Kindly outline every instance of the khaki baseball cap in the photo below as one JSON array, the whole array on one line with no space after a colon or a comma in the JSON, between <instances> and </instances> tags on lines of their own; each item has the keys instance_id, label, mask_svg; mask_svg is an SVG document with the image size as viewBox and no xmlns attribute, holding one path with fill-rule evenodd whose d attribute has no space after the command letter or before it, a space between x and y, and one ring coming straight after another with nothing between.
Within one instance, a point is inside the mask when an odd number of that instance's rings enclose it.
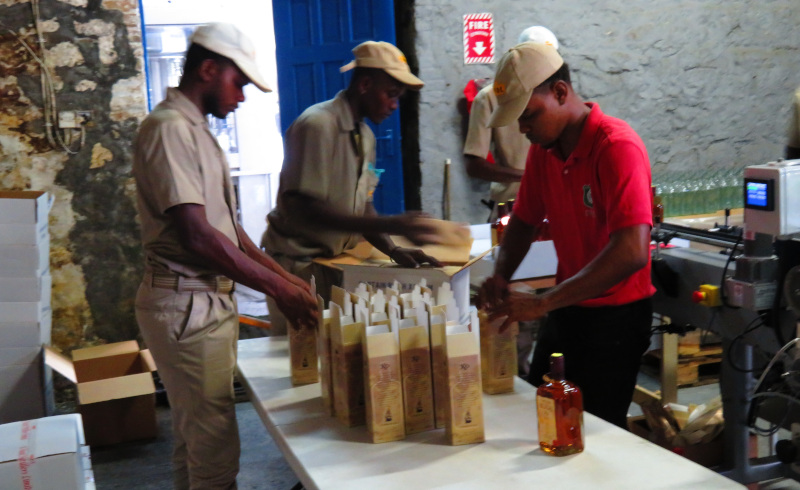
<instances>
[{"instance_id":1,"label":"khaki baseball cap","mask_svg":"<svg viewBox=\"0 0 800 490\"><path fill-rule=\"evenodd\" d=\"M256 52L253 43L234 25L226 23L211 23L197 28L190 38L190 42L197 44L213 52L228 58L236 64L255 86L265 93L272 91L259 71L256 60Z\"/></svg>"},{"instance_id":2,"label":"khaki baseball cap","mask_svg":"<svg viewBox=\"0 0 800 490\"><path fill-rule=\"evenodd\" d=\"M381 69L392 77L406 85L411 89L415 90L419 90L424 86L424 82L412 74L409 67L405 56L398 48L391 44L386 42L367 41L355 47L352 51L355 57L354 60L340 68L340 72L344 72L352 69L356 67L377 68Z\"/></svg>"},{"instance_id":3,"label":"khaki baseball cap","mask_svg":"<svg viewBox=\"0 0 800 490\"><path fill-rule=\"evenodd\" d=\"M498 65L493 85L494 94L497 98L498 104L493 112L489 122L489 127L500 127L509 125L517 121L527 105L533 90L560 69L563 64L563 60L554 46L532 42L525 42L512 48L504 54Z\"/></svg>"}]
</instances>

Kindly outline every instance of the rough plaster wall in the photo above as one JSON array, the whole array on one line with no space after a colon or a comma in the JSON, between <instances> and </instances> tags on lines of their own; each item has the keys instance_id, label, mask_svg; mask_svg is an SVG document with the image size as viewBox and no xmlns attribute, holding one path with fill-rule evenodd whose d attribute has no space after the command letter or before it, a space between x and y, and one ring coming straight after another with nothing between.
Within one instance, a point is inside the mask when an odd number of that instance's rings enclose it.
<instances>
[{"instance_id":1,"label":"rough plaster wall","mask_svg":"<svg viewBox=\"0 0 800 490\"><path fill-rule=\"evenodd\" d=\"M423 210L440 216L442 197L443 159L452 158L451 218L475 223L486 220L487 211L478 201L488 193L488 184L468 177L463 169L461 118L456 106L468 79L493 76L495 65L463 65L462 14L488 12L493 14L499 56L515 43L520 31L531 25L546 25L556 34L561 44L560 51L572 69L574 86L585 99L598 102L606 113L626 120L637 130L647 145L655 175L673 175L700 168L723 169L763 163L783 155L791 95L800 82L800 4L795 0L756 2L741 0L636 0L626 1L566 0L558 2L521 2L514 0L496 0L490 3L464 0L425 0L416 2L417 51L421 78L427 83L421 94L420 119Z\"/></svg>"},{"instance_id":2,"label":"rough plaster wall","mask_svg":"<svg viewBox=\"0 0 800 490\"><path fill-rule=\"evenodd\" d=\"M130 174L132 137L146 110L143 52L138 5L135 0L62 0L40 2L40 20L45 41L46 61L54 77L59 110L92 110L92 121L87 127L84 147L75 156L50 148L45 136L39 66L17 38L22 38L40 57L30 1L0 0L0 188L45 190L55 198L50 217L51 255L51 273L53 277L53 344L65 350L98 342L111 342L136 338L138 333L133 312L133 299L141 274L141 255L134 203L134 185Z\"/></svg>"}]
</instances>

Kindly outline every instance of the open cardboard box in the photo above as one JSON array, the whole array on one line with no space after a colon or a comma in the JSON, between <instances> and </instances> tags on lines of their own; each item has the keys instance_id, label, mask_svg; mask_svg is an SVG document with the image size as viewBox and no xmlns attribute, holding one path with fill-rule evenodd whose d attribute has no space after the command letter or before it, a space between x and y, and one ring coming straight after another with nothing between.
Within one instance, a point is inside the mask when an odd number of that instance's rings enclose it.
<instances>
[{"instance_id":1,"label":"open cardboard box","mask_svg":"<svg viewBox=\"0 0 800 490\"><path fill-rule=\"evenodd\" d=\"M678 448L664 447L677 453L694 462L706 467L714 467L722 464L723 452L723 436L721 434L709 442L696 444ZM644 416L628 417L628 427L631 432L647 440L651 441L651 431L646 421Z\"/></svg>"},{"instance_id":2,"label":"open cardboard box","mask_svg":"<svg viewBox=\"0 0 800 490\"><path fill-rule=\"evenodd\" d=\"M459 245L431 245L418 247L445 264L442 268L425 265L415 269L400 267L366 241L336 257L328 259L314 259L317 264L342 271L343 277L342 286L345 290L355 291L359 283L366 283L378 288L391 287L395 280L399 282L404 292L410 291L424 278L429 287L439 288L444 282L449 283L460 311L469 311L470 279L470 268L492 249L487 250L470 260L471 240ZM398 246L412 246L399 237L392 237Z\"/></svg>"},{"instance_id":3,"label":"open cardboard box","mask_svg":"<svg viewBox=\"0 0 800 490\"><path fill-rule=\"evenodd\" d=\"M137 341L127 341L72 351L72 361L49 347L45 349L46 363L77 385L79 411L82 415L87 444L93 446L109 445L131 440L154 438L158 434L155 412L155 386L151 375L156 367L149 350L140 350Z\"/></svg>"},{"instance_id":4,"label":"open cardboard box","mask_svg":"<svg viewBox=\"0 0 800 490\"><path fill-rule=\"evenodd\" d=\"M85 450L83 430L80 417L76 414L68 414L0 425L0 487L4 489L54 489L74 490L90 488L86 475L91 472Z\"/></svg>"}]
</instances>

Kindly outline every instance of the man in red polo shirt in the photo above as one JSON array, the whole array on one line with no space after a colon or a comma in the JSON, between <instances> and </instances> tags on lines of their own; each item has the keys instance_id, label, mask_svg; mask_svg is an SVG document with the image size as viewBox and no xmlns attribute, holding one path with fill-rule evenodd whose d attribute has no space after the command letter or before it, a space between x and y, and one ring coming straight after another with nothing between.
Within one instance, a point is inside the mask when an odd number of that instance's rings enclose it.
<instances>
[{"instance_id":1,"label":"man in red polo shirt","mask_svg":"<svg viewBox=\"0 0 800 490\"><path fill-rule=\"evenodd\" d=\"M538 337L528 381L537 386L549 369L550 353L563 352L566 362L566 377L582 388L585 410L624 428L642 356L649 344L652 315L651 297L655 291L650 280L651 176L647 150L636 132L624 121L605 115L597 104L584 102L571 86L569 68L552 46L524 42L508 51L500 61L494 83L498 104L489 123L492 127L516 124L532 143L512 217L504 233L494 275L483 284L478 301L494 318L507 317L505 324L549 316ZM508 291L508 281L538 235L546 216L559 261L555 287L538 296Z\"/></svg>"}]
</instances>

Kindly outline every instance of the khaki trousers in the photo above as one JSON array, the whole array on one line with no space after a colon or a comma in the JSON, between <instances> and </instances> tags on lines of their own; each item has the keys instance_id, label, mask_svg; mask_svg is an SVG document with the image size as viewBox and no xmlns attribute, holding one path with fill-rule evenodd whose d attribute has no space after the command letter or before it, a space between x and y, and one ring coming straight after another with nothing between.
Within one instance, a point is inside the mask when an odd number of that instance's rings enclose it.
<instances>
[{"instance_id":1,"label":"khaki trousers","mask_svg":"<svg viewBox=\"0 0 800 490\"><path fill-rule=\"evenodd\" d=\"M136 316L143 338L153 355L159 375L165 386L171 409L174 442L173 453L174 483L176 489L235 489L239 466L240 444L236 418L233 385L239 327L237 308L232 293L178 291L154 287L144 282L139 287L136 299Z\"/></svg>"}]
</instances>

